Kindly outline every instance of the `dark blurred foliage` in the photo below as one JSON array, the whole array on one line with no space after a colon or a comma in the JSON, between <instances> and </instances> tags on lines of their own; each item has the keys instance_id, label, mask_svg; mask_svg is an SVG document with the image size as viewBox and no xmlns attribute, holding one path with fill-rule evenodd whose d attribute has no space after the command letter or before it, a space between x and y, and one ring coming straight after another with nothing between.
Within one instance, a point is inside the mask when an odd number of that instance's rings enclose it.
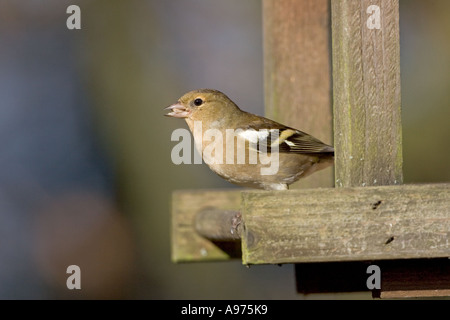
<instances>
[{"instance_id":1,"label":"dark blurred foliage","mask_svg":"<svg viewBox=\"0 0 450 320\"><path fill-rule=\"evenodd\" d=\"M285 299L309 298L295 293L294 271L292 265L244 267L238 262L174 265L170 260L170 202L172 190L181 189L234 188L209 171L205 165L175 166L170 159L172 130L186 125L181 121L162 117L164 107L174 102L186 91L204 87L221 89L246 110L263 115L263 93L261 1L177 0L132 0L48 1L13 0L0 2L0 196L0 298L102 298ZM401 1L401 36L404 166L405 183L413 183L450 181L448 139L450 135L450 44L448 40L450 3L445 0L421 1ZM66 288L66 267L73 264L79 265L82 273L82 291L71 291ZM82 30L68 30L66 7L75 3L81 7ZM323 295L315 298L366 298L370 295Z\"/></svg>"}]
</instances>

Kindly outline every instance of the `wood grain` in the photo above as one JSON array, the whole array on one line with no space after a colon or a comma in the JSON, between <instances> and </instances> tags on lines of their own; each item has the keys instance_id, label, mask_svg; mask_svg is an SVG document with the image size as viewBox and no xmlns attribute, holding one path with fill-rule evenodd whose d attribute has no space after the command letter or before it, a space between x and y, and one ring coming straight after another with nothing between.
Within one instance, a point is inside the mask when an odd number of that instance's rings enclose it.
<instances>
[{"instance_id":1,"label":"wood grain","mask_svg":"<svg viewBox=\"0 0 450 320\"><path fill-rule=\"evenodd\" d=\"M331 70L331 61L329 11L329 0L263 0L264 66L265 112L267 117L310 134L328 144L332 144ZM308 188L333 186L333 168L330 167L294 184L291 189L299 187Z\"/></svg>"},{"instance_id":2,"label":"wood grain","mask_svg":"<svg viewBox=\"0 0 450 320\"><path fill-rule=\"evenodd\" d=\"M441 297L450 296L450 261L447 257L442 259L403 260L391 261L385 261L379 264L381 272L381 289L378 297L387 299L396 298L433 297Z\"/></svg>"},{"instance_id":3,"label":"wood grain","mask_svg":"<svg viewBox=\"0 0 450 320\"><path fill-rule=\"evenodd\" d=\"M240 241L242 223L240 213L237 211L229 211L216 208L209 208L198 212L195 217L195 231L204 238L215 241Z\"/></svg>"},{"instance_id":4,"label":"wood grain","mask_svg":"<svg viewBox=\"0 0 450 320\"><path fill-rule=\"evenodd\" d=\"M443 257L450 257L450 184L439 184L435 185L411 185L356 188L315 189L275 192L243 191L241 210L244 226L242 240L243 264L266 264L316 262L380 260Z\"/></svg>"},{"instance_id":5,"label":"wood grain","mask_svg":"<svg viewBox=\"0 0 450 320\"><path fill-rule=\"evenodd\" d=\"M237 255L235 246L227 244L224 248L218 243L211 241L197 233L196 226L196 215L207 209L213 210L216 209L227 211L239 211L241 200L241 195L240 191L227 191L221 190L213 191L200 190L196 191L175 191L172 196L172 227L171 231L172 241L172 262L212 261L227 260ZM219 230L220 226L211 226L214 227Z\"/></svg>"},{"instance_id":6,"label":"wood grain","mask_svg":"<svg viewBox=\"0 0 450 320\"><path fill-rule=\"evenodd\" d=\"M334 142L336 151L335 164L335 182L337 187L401 184L403 180L402 165L401 96L400 69L399 22L398 0L337 0L331 2L332 16L333 91L334 97ZM370 16L367 12L367 8L372 5L380 6L381 29L369 29L366 24Z\"/></svg>"}]
</instances>

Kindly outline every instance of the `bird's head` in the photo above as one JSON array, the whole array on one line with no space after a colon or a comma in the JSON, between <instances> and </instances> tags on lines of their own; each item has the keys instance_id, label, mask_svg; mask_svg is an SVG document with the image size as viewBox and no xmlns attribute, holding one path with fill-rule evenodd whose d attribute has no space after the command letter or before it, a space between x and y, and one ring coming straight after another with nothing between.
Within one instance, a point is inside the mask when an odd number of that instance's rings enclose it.
<instances>
[{"instance_id":1,"label":"bird's head","mask_svg":"<svg viewBox=\"0 0 450 320\"><path fill-rule=\"evenodd\" d=\"M192 120L201 120L207 118L211 120L215 120L221 117L225 114L232 112L239 109L226 95L219 91L210 89L200 89L191 91L185 94L174 104L164 110L171 110L166 116L178 118L188 118Z\"/></svg>"}]
</instances>

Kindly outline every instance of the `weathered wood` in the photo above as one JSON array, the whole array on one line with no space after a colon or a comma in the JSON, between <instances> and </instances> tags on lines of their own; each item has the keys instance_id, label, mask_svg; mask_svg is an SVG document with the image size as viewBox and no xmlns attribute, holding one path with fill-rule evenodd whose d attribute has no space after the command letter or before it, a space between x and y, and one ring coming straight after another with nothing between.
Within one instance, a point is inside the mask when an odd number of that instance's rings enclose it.
<instances>
[{"instance_id":1,"label":"weathered wood","mask_svg":"<svg viewBox=\"0 0 450 320\"><path fill-rule=\"evenodd\" d=\"M240 207L241 199L240 191L175 191L172 196L172 262L178 262L227 260L238 254L234 252L235 246L222 246L202 236L197 232L195 224L197 214L209 210L218 209L228 211L238 211ZM232 250L229 253L228 249Z\"/></svg>"},{"instance_id":2,"label":"weathered wood","mask_svg":"<svg viewBox=\"0 0 450 320\"><path fill-rule=\"evenodd\" d=\"M242 227L241 214L237 211L227 211L214 208L207 208L197 213L195 217L195 229L198 234L207 239L214 241L231 241L240 240Z\"/></svg>"},{"instance_id":3,"label":"weathered wood","mask_svg":"<svg viewBox=\"0 0 450 320\"><path fill-rule=\"evenodd\" d=\"M402 167L401 97L400 78L399 9L398 0L334 0L332 4L333 90L334 94L335 164L336 187L354 187L361 186L401 184L403 180ZM419 281L414 281L415 290L408 290L407 282L399 283L395 277L385 277L381 295L392 297L396 295L400 297L427 296L431 294L444 295L446 290L434 290L429 288L439 288L439 284L434 277L429 276ZM412 261L403 267L403 275L407 277L420 273L420 266ZM384 271L387 275L391 274L391 265L384 266ZM419 237L423 235L421 226L417 224L416 229ZM390 289L389 280L398 291Z\"/></svg>"},{"instance_id":4,"label":"weathered wood","mask_svg":"<svg viewBox=\"0 0 450 320\"><path fill-rule=\"evenodd\" d=\"M266 116L282 123L309 133L328 144L332 144L331 72L331 52L329 44L330 33L329 18L329 0L263 0L264 63L265 109ZM292 186L291 189L298 187L310 188L317 187L333 187L333 168L330 167L311 176Z\"/></svg>"},{"instance_id":5,"label":"weathered wood","mask_svg":"<svg viewBox=\"0 0 450 320\"><path fill-rule=\"evenodd\" d=\"M400 65L398 0L335 0L331 2L332 20L333 93L334 97L334 143L336 152L335 161L335 183L337 187L401 184L403 180L402 167L401 97L400 92ZM374 4L380 8L380 28L369 28L367 20L376 18L377 12L367 9ZM376 20L370 20L369 25L373 26Z\"/></svg>"},{"instance_id":6,"label":"weathered wood","mask_svg":"<svg viewBox=\"0 0 450 320\"><path fill-rule=\"evenodd\" d=\"M450 183L431 185L411 185L356 188L315 189L273 192L247 191L243 192L241 210L244 227L242 238L242 258L244 264L268 264L312 262L354 261L444 257L450 257Z\"/></svg>"},{"instance_id":7,"label":"weathered wood","mask_svg":"<svg viewBox=\"0 0 450 320\"><path fill-rule=\"evenodd\" d=\"M450 289L439 289L417 290L407 290L401 289L396 291L384 291L380 293L380 298L385 299L391 299L395 298L399 299L414 298L419 298L417 297L423 298L450 297ZM435 277L431 277L436 281L439 281Z\"/></svg>"},{"instance_id":8,"label":"weathered wood","mask_svg":"<svg viewBox=\"0 0 450 320\"><path fill-rule=\"evenodd\" d=\"M374 291L374 297L385 298L403 298L426 297L441 297L450 296L450 260L447 258L443 259L411 260L383 261L379 265L381 272L381 291Z\"/></svg>"},{"instance_id":9,"label":"weathered wood","mask_svg":"<svg viewBox=\"0 0 450 320\"><path fill-rule=\"evenodd\" d=\"M442 297L450 295L450 259L446 258L438 258L434 259L414 259L346 262L311 263L296 264L297 283L298 291L307 294L315 293L364 292L370 293L367 284L368 276L367 270L370 265L376 265L379 269L381 273L381 290L373 289L371 295L375 298L390 298L433 297Z\"/></svg>"}]
</instances>

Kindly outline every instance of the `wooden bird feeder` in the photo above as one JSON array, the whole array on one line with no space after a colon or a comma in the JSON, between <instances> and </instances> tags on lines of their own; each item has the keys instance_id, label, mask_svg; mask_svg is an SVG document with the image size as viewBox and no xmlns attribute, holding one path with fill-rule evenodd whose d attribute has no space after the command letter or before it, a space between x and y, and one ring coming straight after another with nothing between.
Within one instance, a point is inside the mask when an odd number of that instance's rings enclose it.
<instances>
[{"instance_id":1,"label":"wooden bird feeder","mask_svg":"<svg viewBox=\"0 0 450 320\"><path fill-rule=\"evenodd\" d=\"M334 128L335 166L331 169L316 173L302 184L308 188L285 191L222 190L174 191L172 206L172 258L174 262L213 261L240 258L245 265L292 263L296 265L297 289L305 293L367 291L368 266L375 265L381 270L381 289L372 289L373 297L389 298L450 296L450 183L411 185L403 185L399 26L399 0L263 0L264 68L266 116L312 134L326 143L332 142Z\"/></svg>"}]
</instances>

